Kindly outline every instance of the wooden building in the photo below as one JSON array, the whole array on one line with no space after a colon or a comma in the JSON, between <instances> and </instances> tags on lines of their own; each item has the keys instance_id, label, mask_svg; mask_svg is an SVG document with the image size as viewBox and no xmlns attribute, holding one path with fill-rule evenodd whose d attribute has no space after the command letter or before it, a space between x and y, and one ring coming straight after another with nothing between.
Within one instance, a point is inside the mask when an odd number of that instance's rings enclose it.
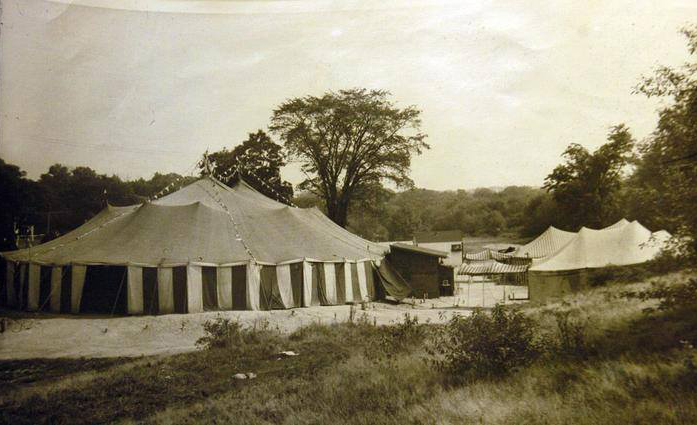
<instances>
[{"instance_id":1,"label":"wooden building","mask_svg":"<svg viewBox=\"0 0 697 425\"><path fill-rule=\"evenodd\" d=\"M442 295L451 295L454 282L453 267L441 264L448 257L448 253L419 246L401 243L393 243L387 258L397 271L409 284L413 290L413 296L417 298L436 298Z\"/></svg>"}]
</instances>

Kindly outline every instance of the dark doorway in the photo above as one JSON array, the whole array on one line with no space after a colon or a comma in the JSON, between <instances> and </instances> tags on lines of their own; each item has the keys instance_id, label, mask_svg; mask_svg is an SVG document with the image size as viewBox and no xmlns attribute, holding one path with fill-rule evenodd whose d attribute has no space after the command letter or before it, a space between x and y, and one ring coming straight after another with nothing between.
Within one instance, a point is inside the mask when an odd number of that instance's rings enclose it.
<instances>
[{"instance_id":1,"label":"dark doorway","mask_svg":"<svg viewBox=\"0 0 697 425\"><path fill-rule=\"evenodd\" d=\"M357 264L355 263L350 263L351 270L352 288L353 298L353 302L356 303L363 301L361 296L360 289Z\"/></svg>"},{"instance_id":2,"label":"dark doorway","mask_svg":"<svg viewBox=\"0 0 697 425\"><path fill-rule=\"evenodd\" d=\"M202 289L203 307L204 311L218 310L217 283L217 267L202 267Z\"/></svg>"},{"instance_id":3,"label":"dark doorway","mask_svg":"<svg viewBox=\"0 0 697 425\"><path fill-rule=\"evenodd\" d=\"M4 306L7 305L7 286L12 283L12 279L8 279L7 270L7 262L4 258L0 258L0 306Z\"/></svg>"},{"instance_id":4,"label":"dark doorway","mask_svg":"<svg viewBox=\"0 0 697 425\"><path fill-rule=\"evenodd\" d=\"M51 277L52 267L48 266L40 266L39 294L39 311L50 311L50 298L52 294L51 285Z\"/></svg>"},{"instance_id":5,"label":"dark doorway","mask_svg":"<svg viewBox=\"0 0 697 425\"><path fill-rule=\"evenodd\" d=\"M126 267L122 266L87 266L85 279L80 306L80 313L107 314L126 314L127 310L126 277Z\"/></svg>"},{"instance_id":6,"label":"dark doorway","mask_svg":"<svg viewBox=\"0 0 697 425\"><path fill-rule=\"evenodd\" d=\"M313 282L316 278L317 284L317 292L320 305L330 305L330 301L327 295L327 285L324 267L324 263L313 263Z\"/></svg>"},{"instance_id":7,"label":"dark doorway","mask_svg":"<svg viewBox=\"0 0 697 425\"><path fill-rule=\"evenodd\" d=\"M63 266L61 272L61 286L60 305L60 309L61 313L70 313L71 311L72 278L72 266Z\"/></svg>"},{"instance_id":8,"label":"dark doorway","mask_svg":"<svg viewBox=\"0 0 697 425\"><path fill-rule=\"evenodd\" d=\"M26 310L28 305L28 292L29 270L29 263L21 263L20 279L21 279L19 287L19 302L20 310Z\"/></svg>"},{"instance_id":9,"label":"dark doorway","mask_svg":"<svg viewBox=\"0 0 697 425\"><path fill-rule=\"evenodd\" d=\"M157 268L153 267L142 267L143 310L143 314L150 315L154 315L158 314L159 310L158 284L157 277Z\"/></svg>"},{"instance_id":10,"label":"dark doorway","mask_svg":"<svg viewBox=\"0 0 697 425\"><path fill-rule=\"evenodd\" d=\"M346 302L345 272L345 263L335 263L336 287L336 292L337 304L345 304Z\"/></svg>"},{"instance_id":11,"label":"dark doorway","mask_svg":"<svg viewBox=\"0 0 697 425\"><path fill-rule=\"evenodd\" d=\"M174 313L183 314L188 312L188 302L187 279L187 273L186 266L173 267L173 282L174 308Z\"/></svg>"},{"instance_id":12,"label":"dark doorway","mask_svg":"<svg viewBox=\"0 0 697 425\"><path fill-rule=\"evenodd\" d=\"M260 274L260 310L283 309L284 306L280 298L280 292L278 288L276 270L276 266L265 266L267 265L261 267Z\"/></svg>"},{"instance_id":13,"label":"dark doorway","mask_svg":"<svg viewBox=\"0 0 697 425\"><path fill-rule=\"evenodd\" d=\"M290 265L291 283L294 304L292 305L295 307L302 307L304 304L303 281L303 262L295 263Z\"/></svg>"},{"instance_id":14,"label":"dark doorway","mask_svg":"<svg viewBox=\"0 0 697 425\"><path fill-rule=\"evenodd\" d=\"M246 301L247 297L246 280L246 265L232 266L232 299L233 303L232 310L245 310L247 305Z\"/></svg>"}]
</instances>

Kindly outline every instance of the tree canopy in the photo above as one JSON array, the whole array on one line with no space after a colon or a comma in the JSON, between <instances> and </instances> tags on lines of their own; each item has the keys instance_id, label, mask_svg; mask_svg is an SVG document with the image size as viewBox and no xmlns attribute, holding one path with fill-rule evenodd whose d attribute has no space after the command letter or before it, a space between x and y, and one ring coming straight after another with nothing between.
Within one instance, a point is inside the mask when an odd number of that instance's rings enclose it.
<instances>
[{"instance_id":1,"label":"tree canopy","mask_svg":"<svg viewBox=\"0 0 697 425\"><path fill-rule=\"evenodd\" d=\"M636 199L639 205L660 218L660 222L676 234L676 241L683 252L693 258L697 257L697 164L697 62L694 57L697 53L697 25L692 25L681 30L687 40L690 61L677 68L662 66L658 68L652 76L643 78L636 91L650 97L663 97L667 105L660 109L657 127L647 141L641 146L642 156L634 180Z\"/></svg>"},{"instance_id":2,"label":"tree canopy","mask_svg":"<svg viewBox=\"0 0 697 425\"><path fill-rule=\"evenodd\" d=\"M565 163L558 166L546 177L544 187L551 193L561 213L566 217L564 226L576 230L582 226L603 227L617 218L616 194L621 187L624 176L623 172L633 158L634 141L628 129L623 123L611 128L608 137L608 142L592 153L577 143L570 144L564 152Z\"/></svg>"},{"instance_id":3,"label":"tree canopy","mask_svg":"<svg viewBox=\"0 0 697 425\"><path fill-rule=\"evenodd\" d=\"M413 183L409 176L412 155L420 153L430 147L425 141L426 135L420 132L420 111L412 105L401 109L388 99L389 92L378 90L352 89L326 93L321 96L309 96L288 100L273 111L270 130L279 136L291 158L299 161L307 178L299 185L300 189L307 190L318 196L324 201L328 217L341 226L346 226L350 206L353 201L371 196L383 182L390 182L399 187L411 187Z\"/></svg>"},{"instance_id":4,"label":"tree canopy","mask_svg":"<svg viewBox=\"0 0 697 425\"><path fill-rule=\"evenodd\" d=\"M241 176L244 180L258 191L271 198L283 203L289 204L293 197L293 185L281 179L280 170L286 164L285 157L281 146L273 142L269 135L262 130L258 130L256 133L250 133L247 139L230 150L225 149L208 155L209 160L213 168L214 175L222 179L223 183L231 185Z\"/></svg>"}]
</instances>

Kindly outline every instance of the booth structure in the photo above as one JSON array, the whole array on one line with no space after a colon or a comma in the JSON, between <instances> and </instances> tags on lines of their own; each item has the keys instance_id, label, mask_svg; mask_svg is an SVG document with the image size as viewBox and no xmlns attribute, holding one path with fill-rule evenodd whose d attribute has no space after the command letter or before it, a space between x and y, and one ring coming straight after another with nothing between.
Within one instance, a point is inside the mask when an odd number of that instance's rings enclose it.
<instances>
[{"instance_id":1,"label":"booth structure","mask_svg":"<svg viewBox=\"0 0 697 425\"><path fill-rule=\"evenodd\" d=\"M339 304L368 300L376 298L374 261L381 259L389 249L354 235L334 223L316 208L302 209L288 206L264 196L240 179L231 188L208 176L155 201L126 207L109 206L79 228L47 243L26 249L2 253L4 278L0 278L0 302L10 307L26 310L68 313L153 314L192 313L210 310L261 310Z\"/></svg>"},{"instance_id":2,"label":"booth structure","mask_svg":"<svg viewBox=\"0 0 697 425\"><path fill-rule=\"evenodd\" d=\"M412 291L412 295L417 298L437 298L441 296L453 294L454 276L453 267L443 264L443 260L448 258L449 253L404 243L391 243L390 252L386 257L386 261L393 266L396 271L409 285Z\"/></svg>"}]
</instances>

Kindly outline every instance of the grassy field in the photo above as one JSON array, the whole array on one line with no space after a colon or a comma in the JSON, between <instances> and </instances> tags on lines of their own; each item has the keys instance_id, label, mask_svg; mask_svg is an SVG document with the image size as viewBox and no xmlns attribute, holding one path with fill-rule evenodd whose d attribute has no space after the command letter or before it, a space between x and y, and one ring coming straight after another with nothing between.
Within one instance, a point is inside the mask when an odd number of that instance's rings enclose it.
<instances>
[{"instance_id":1,"label":"grassy field","mask_svg":"<svg viewBox=\"0 0 697 425\"><path fill-rule=\"evenodd\" d=\"M468 376L456 382L433 365L429 347L440 327L406 321L396 326L375 326L367 320L329 325L310 325L288 335L267 328L243 331L234 345L172 356L90 360L33 360L0 362L0 422L11 424L34 423L102 423L106 422L183 423L306 423L405 424L454 423L520 424L697 423L697 355L689 343L697 343L697 316L694 312L656 311L649 314L642 310L657 306L657 300L626 296L627 292L647 290L649 281L611 284L551 304L523 306L523 314L538 324L539 334L553 346L565 338L567 350L553 349L514 371L494 377ZM653 279L671 285L684 283L690 276L682 272ZM239 372L254 372L255 379L238 380L232 377ZM300 355L293 357L279 356L281 350L292 350Z\"/></svg>"}]
</instances>

